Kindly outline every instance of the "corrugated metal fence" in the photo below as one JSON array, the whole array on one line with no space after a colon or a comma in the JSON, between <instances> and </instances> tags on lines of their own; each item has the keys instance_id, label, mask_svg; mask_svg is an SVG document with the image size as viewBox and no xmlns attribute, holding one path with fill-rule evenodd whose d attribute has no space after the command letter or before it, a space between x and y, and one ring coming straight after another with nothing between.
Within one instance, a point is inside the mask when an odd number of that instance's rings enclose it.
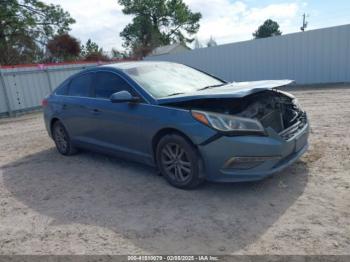
<instances>
[{"instance_id":1,"label":"corrugated metal fence","mask_svg":"<svg viewBox=\"0 0 350 262\"><path fill-rule=\"evenodd\" d=\"M292 79L301 84L335 83L340 82L350 82L350 25L315 30L262 39L253 40L207 48L197 49L177 54L148 57L146 60L172 61L186 64L211 73L229 81L250 81L266 79Z\"/></svg>"},{"instance_id":2,"label":"corrugated metal fence","mask_svg":"<svg viewBox=\"0 0 350 262\"><path fill-rule=\"evenodd\" d=\"M57 65L51 65L47 66L43 65L23 67L24 66L9 68L10 67L0 68L0 115L13 115L19 112L28 111L40 108L41 100L63 81L73 74L85 68L98 65L95 63L85 63L83 64Z\"/></svg>"},{"instance_id":3,"label":"corrugated metal fence","mask_svg":"<svg viewBox=\"0 0 350 262\"><path fill-rule=\"evenodd\" d=\"M173 61L183 63L211 73L229 81L249 81L265 79L292 79L301 84L333 83L340 82L350 82L350 25L340 26L281 36L223 45L215 47L198 49L177 54L149 57L145 60L152 60ZM40 67L0 68L0 115L8 115L39 108L42 98L51 92L58 84L71 75L87 67L98 64L88 64L58 65Z\"/></svg>"}]
</instances>

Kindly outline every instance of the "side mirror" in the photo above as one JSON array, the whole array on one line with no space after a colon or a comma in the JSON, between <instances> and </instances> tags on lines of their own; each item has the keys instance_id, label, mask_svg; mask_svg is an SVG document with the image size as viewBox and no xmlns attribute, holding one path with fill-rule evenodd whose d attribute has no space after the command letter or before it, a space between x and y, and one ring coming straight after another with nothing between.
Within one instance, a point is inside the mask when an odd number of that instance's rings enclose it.
<instances>
[{"instance_id":1,"label":"side mirror","mask_svg":"<svg viewBox=\"0 0 350 262\"><path fill-rule=\"evenodd\" d=\"M128 91L119 91L121 92L117 92L111 95L110 99L112 103L116 103L131 102L139 102L140 98L139 97L135 97L131 95Z\"/></svg>"}]
</instances>

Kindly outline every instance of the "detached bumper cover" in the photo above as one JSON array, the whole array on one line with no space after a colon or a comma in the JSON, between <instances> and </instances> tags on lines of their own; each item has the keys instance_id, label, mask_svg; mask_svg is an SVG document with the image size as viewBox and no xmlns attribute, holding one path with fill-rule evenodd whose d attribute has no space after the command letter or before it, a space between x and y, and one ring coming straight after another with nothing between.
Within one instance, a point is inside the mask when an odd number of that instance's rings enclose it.
<instances>
[{"instance_id":1,"label":"detached bumper cover","mask_svg":"<svg viewBox=\"0 0 350 262\"><path fill-rule=\"evenodd\" d=\"M226 182L232 182L260 180L282 170L292 164L302 156L306 152L308 145L309 124L307 123L302 130L292 138L287 141L283 139L272 129L267 129L268 137L254 136L241 136L231 137L223 136L212 142L203 146L199 146L200 152L204 160L206 179L211 181ZM234 165L227 166L231 159L235 157L239 159L264 159L251 167L247 168L235 168Z\"/></svg>"}]
</instances>

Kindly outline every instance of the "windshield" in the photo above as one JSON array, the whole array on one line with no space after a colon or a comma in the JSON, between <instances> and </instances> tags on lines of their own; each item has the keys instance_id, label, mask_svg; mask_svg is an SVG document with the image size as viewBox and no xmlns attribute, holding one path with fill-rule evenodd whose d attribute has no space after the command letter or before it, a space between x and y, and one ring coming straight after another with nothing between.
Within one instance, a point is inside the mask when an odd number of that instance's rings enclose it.
<instances>
[{"instance_id":1,"label":"windshield","mask_svg":"<svg viewBox=\"0 0 350 262\"><path fill-rule=\"evenodd\" d=\"M187 66L174 63L145 63L144 65L140 65L135 67L126 69L125 72L134 80L138 83L155 98L160 98L180 94L191 93L210 86L222 85L224 82Z\"/></svg>"}]
</instances>

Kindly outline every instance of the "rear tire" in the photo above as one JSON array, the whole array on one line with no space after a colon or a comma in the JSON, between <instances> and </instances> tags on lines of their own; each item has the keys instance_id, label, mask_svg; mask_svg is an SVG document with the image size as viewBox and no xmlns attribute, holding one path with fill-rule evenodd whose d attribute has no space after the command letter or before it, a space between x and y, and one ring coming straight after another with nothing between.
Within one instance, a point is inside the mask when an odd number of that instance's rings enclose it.
<instances>
[{"instance_id":1,"label":"rear tire","mask_svg":"<svg viewBox=\"0 0 350 262\"><path fill-rule=\"evenodd\" d=\"M60 154L67 156L72 155L77 153L77 149L73 146L71 140L67 131L63 125L60 121L56 121L53 125L52 130L52 134L54 142L55 142L56 148Z\"/></svg>"},{"instance_id":2,"label":"rear tire","mask_svg":"<svg viewBox=\"0 0 350 262\"><path fill-rule=\"evenodd\" d=\"M156 151L156 157L158 166L161 173L164 177L172 186L183 189L191 189L199 186L204 180L201 176L201 171L202 167L201 159L195 147L182 136L175 134L169 134L160 139Z\"/></svg>"}]
</instances>

